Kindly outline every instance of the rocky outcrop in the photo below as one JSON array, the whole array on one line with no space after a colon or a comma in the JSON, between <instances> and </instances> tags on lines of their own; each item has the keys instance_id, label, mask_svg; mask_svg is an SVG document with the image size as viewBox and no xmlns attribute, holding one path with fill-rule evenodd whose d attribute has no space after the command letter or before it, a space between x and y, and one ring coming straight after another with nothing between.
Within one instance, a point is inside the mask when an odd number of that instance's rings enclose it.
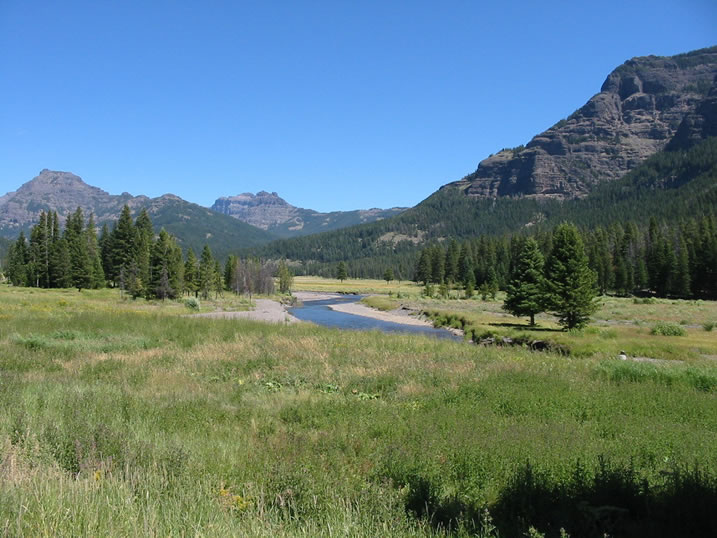
<instances>
[{"instance_id":1,"label":"rocky outcrop","mask_svg":"<svg viewBox=\"0 0 717 538\"><path fill-rule=\"evenodd\" d=\"M0 199L0 233L13 238L23 228L36 222L41 211L46 210L57 211L62 220L78 207L91 208L97 218L102 219L117 215L123 204L133 201L133 197L127 193L120 195L111 195L99 188L86 184L79 176L66 172L43 169L37 177L21 186L18 190L7 194Z\"/></svg>"},{"instance_id":2,"label":"rocky outcrop","mask_svg":"<svg viewBox=\"0 0 717 538\"><path fill-rule=\"evenodd\" d=\"M299 208L288 203L275 192L260 191L256 194L245 193L229 197L222 197L216 200L212 206L213 210L236 218L242 221L282 237L289 237L333 230L358 224L371 222L397 215L406 208L376 209L323 213L309 209Z\"/></svg>"},{"instance_id":3,"label":"rocky outcrop","mask_svg":"<svg viewBox=\"0 0 717 538\"><path fill-rule=\"evenodd\" d=\"M211 209L217 212L229 215L259 228L266 230L274 226L299 218L299 208L289 204L274 192L261 191L256 194L246 193L228 197L222 197L216 200Z\"/></svg>"},{"instance_id":4,"label":"rocky outcrop","mask_svg":"<svg viewBox=\"0 0 717 538\"><path fill-rule=\"evenodd\" d=\"M522 196L565 199L586 196L596 184L617 179L655 153L664 149L687 117L699 113L698 108L708 97L717 75L717 46L672 57L641 57L630 60L611 73L603 84L601 91L568 118L535 137L524 147L503 150L481 162L475 172L447 186L458 187L470 196L483 197ZM694 129L704 129L704 122L691 131L694 137Z\"/></svg>"}]
</instances>

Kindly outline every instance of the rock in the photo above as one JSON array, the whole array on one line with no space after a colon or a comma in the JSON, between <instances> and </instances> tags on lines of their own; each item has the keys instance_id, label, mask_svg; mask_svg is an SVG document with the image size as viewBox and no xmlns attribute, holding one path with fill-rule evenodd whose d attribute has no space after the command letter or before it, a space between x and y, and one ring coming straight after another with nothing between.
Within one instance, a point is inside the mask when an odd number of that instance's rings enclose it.
<instances>
[{"instance_id":1,"label":"rock","mask_svg":"<svg viewBox=\"0 0 717 538\"><path fill-rule=\"evenodd\" d=\"M630 60L611 73L602 86L601 91L568 118L535 137L524 147L503 150L481 162L475 172L458 181L447 185L459 188L469 196L487 198L514 196L567 199L586 196L599 182L617 180L648 157L664 149L675 135L687 141L717 130L714 111L715 100L705 102L717 74L717 46L672 57L647 56ZM679 127L685 132L677 133Z\"/></svg>"},{"instance_id":2,"label":"rock","mask_svg":"<svg viewBox=\"0 0 717 538\"><path fill-rule=\"evenodd\" d=\"M275 192L270 193L262 191L255 195L251 193L244 193L236 196L222 197L216 200L211 209L217 212L225 214L262 229L272 232L281 237L288 237L332 230L348 226L375 221L394 216L402 212L406 208L376 209L323 213L309 209L299 208L288 203Z\"/></svg>"}]
</instances>

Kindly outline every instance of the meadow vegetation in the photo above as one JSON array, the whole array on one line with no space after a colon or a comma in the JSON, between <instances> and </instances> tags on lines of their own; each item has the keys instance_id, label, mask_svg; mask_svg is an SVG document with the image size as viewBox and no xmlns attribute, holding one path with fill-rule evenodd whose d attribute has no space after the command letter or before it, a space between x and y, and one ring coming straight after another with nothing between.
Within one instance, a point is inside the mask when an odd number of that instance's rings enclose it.
<instances>
[{"instance_id":1,"label":"meadow vegetation","mask_svg":"<svg viewBox=\"0 0 717 538\"><path fill-rule=\"evenodd\" d=\"M717 488L717 364L701 351L714 349L717 333L700 327L715 313L713 304L642 304L608 301L597 315L616 319L608 310L619 308L627 319L639 309L679 308L687 337L649 335L651 325L601 325L575 333L550 331L574 342L597 342L594 353L537 353L521 347L485 347L415 336L331 330L306 324L279 326L236 320L190 318L182 302L121 299L117 290L75 291L0 287L0 534L10 536L240 535L245 536L434 536L447 534L489 536L560 536L561 527L572 536L701 536L716 527ZM500 311L500 301L426 299L413 289L392 287L393 300L464 313L476 322L516 322ZM671 362L643 363L613 359L612 348L624 344L623 338L659 342L650 354L676 345ZM551 328L548 318L537 317L540 327Z\"/></svg>"}]
</instances>

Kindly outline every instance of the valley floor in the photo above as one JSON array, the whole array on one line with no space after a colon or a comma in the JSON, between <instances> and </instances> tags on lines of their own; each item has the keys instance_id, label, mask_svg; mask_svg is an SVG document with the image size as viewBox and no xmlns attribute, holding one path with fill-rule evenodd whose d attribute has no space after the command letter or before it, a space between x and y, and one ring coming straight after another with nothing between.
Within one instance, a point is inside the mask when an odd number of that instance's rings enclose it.
<instances>
[{"instance_id":1,"label":"valley floor","mask_svg":"<svg viewBox=\"0 0 717 538\"><path fill-rule=\"evenodd\" d=\"M189 318L184 304L126 300L111 290L90 291L22 289L0 286L0 532L3 536L445 536L448 529L458 536L525 536L531 526L547 536L560 536L561 526L572 536L705 536L717 527L717 478L717 362L701 355L714 354L714 332L702 327L715 311L714 304L634 304L628 300L607 300L600 317L616 319L642 312L641 324L622 334L622 327L596 327L596 332L550 334L575 347L570 355L506 348L476 346L409 335L330 330L308 324L270 324L241 319ZM406 299L427 310L461 311L477 324L501 321L499 302L426 300L416 295ZM668 356L667 363L643 363L615 360L612 348L632 339ZM659 318L691 321L684 337L650 336L649 327ZM204 311L248 309L246 299L228 296L201 303ZM379 296L382 309L405 299Z\"/></svg>"}]
</instances>

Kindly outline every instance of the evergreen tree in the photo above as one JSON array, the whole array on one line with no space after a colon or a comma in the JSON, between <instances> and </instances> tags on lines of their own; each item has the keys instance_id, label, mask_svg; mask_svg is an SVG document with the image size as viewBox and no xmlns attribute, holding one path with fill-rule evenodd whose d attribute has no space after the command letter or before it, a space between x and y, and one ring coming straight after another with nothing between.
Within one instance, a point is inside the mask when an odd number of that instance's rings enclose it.
<instances>
[{"instance_id":1,"label":"evergreen tree","mask_svg":"<svg viewBox=\"0 0 717 538\"><path fill-rule=\"evenodd\" d=\"M426 286L430 280L431 274L431 263L429 250L424 248L421 252L417 264L416 268L414 281L418 283L422 282Z\"/></svg>"},{"instance_id":2,"label":"evergreen tree","mask_svg":"<svg viewBox=\"0 0 717 538\"><path fill-rule=\"evenodd\" d=\"M430 256L431 266L431 281L434 283L439 284L443 283L445 275L445 254L443 250L440 246L436 245L432 248Z\"/></svg>"},{"instance_id":3,"label":"evergreen tree","mask_svg":"<svg viewBox=\"0 0 717 538\"><path fill-rule=\"evenodd\" d=\"M394 278L394 274L392 269L391 268L387 268L384 273L383 278L387 283L388 285Z\"/></svg>"},{"instance_id":4,"label":"evergreen tree","mask_svg":"<svg viewBox=\"0 0 717 538\"><path fill-rule=\"evenodd\" d=\"M156 240L152 245L150 259L150 267L147 273L152 276L147 288L147 293L162 299L175 297L178 292L177 282L172 279L172 273L177 272L177 264L173 257L173 253L176 246L171 236L162 228Z\"/></svg>"},{"instance_id":5,"label":"evergreen tree","mask_svg":"<svg viewBox=\"0 0 717 538\"><path fill-rule=\"evenodd\" d=\"M151 273L151 250L154 238L154 232L152 223L146 209L143 208L135 221L135 258L137 262L140 278L143 283L148 284L159 279L159 274L155 278ZM149 296L152 293L149 285L144 293Z\"/></svg>"},{"instance_id":6,"label":"evergreen tree","mask_svg":"<svg viewBox=\"0 0 717 538\"><path fill-rule=\"evenodd\" d=\"M590 315L596 311L598 306L597 300L596 275L589 267L588 260L580 234L575 226L564 222L555 228L553 235L553 248L545 266L546 271L544 285L546 306L559 316L559 323L567 329L580 328L588 324Z\"/></svg>"},{"instance_id":7,"label":"evergreen tree","mask_svg":"<svg viewBox=\"0 0 717 538\"><path fill-rule=\"evenodd\" d=\"M279 289L281 293L290 293L293 282L293 276L285 260L281 260L279 264L278 269Z\"/></svg>"},{"instance_id":8,"label":"evergreen tree","mask_svg":"<svg viewBox=\"0 0 717 538\"><path fill-rule=\"evenodd\" d=\"M525 242L519 256L506 291L507 293L503 308L515 316L530 316L530 326L535 326L534 316L544 310L544 259L537 242L532 238L528 238Z\"/></svg>"},{"instance_id":9,"label":"evergreen tree","mask_svg":"<svg viewBox=\"0 0 717 538\"><path fill-rule=\"evenodd\" d=\"M342 261L340 262L339 262L336 268L336 278L340 280L342 282L347 279L347 271L346 264Z\"/></svg>"},{"instance_id":10,"label":"evergreen tree","mask_svg":"<svg viewBox=\"0 0 717 538\"><path fill-rule=\"evenodd\" d=\"M446 252L444 267L445 265L445 281L450 284L459 280L459 266L460 250L456 240L452 239Z\"/></svg>"},{"instance_id":11,"label":"evergreen tree","mask_svg":"<svg viewBox=\"0 0 717 538\"><path fill-rule=\"evenodd\" d=\"M146 284L141 281L139 267L136 260L132 259L126 269L123 267L121 268L122 284L134 300L143 295Z\"/></svg>"},{"instance_id":12,"label":"evergreen tree","mask_svg":"<svg viewBox=\"0 0 717 538\"><path fill-rule=\"evenodd\" d=\"M52 231L51 216L42 211L39 218L39 222L31 229L28 266L28 279L33 286L46 288L50 288L50 260L52 236Z\"/></svg>"},{"instance_id":13,"label":"evergreen tree","mask_svg":"<svg viewBox=\"0 0 717 538\"><path fill-rule=\"evenodd\" d=\"M62 237L53 244L51 272L51 278L55 287L62 288L68 288L73 285L72 276L72 265L69 248L66 238Z\"/></svg>"},{"instance_id":14,"label":"evergreen tree","mask_svg":"<svg viewBox=\"0 0 717 538\"><path fill-rule=\"evenodd\" d=\"M158 282L154 290L155 296L163 301L167 298L174 295L174 291L171 287L169 281L169 277L167 267L165 263L159 272L159 277Z\"/></svg>"},{"instance_id":15,"label":"evergreen tree","mask_svg":"<svg viewBox=\"0 0 717 538\"><path fill-rule=\"evenodd\" d=\"M458 264L458 278L465 288L471 279L473 288L475 285L475 277L473 269L473 255L469 242L465 242L461 247Z\"/></svg>"},{"instance_id":16,"label":"evergreen tree","mask_svg":"<svg viewBox=\"0 0 717 538\"><path fill-rule=\"evenodd\" d=\"M64 236L67 242L71 265L71 270L70 270L72 285L80 291L91 287L91 282L92 264L89 255L86 237L84 231L84 219L82 210L79 206L76 211L68 217L66 224Z\"/></svg>"},{"instance_id":17,"label":"evergreen tree","mask_svg":"<svg viewBox=\"0 0 717 538\"><path fill-rule=\"evenodd\" d=\"M114 281L118 279L120 272L122 268L128 269L132 260L136 260L136 232L132 220L130 211L128 206L124 205L119 218L114 227L111 236L110 243L111 253L110 255L111 263L109 267L110 271L105 276Z\"/></svg>"},{"instance_id":18,"label":"evergreen tree","mask_svg":"<svg viewBox=\"0 0 717 538\"><path fill-rule=\"evenodd\" d=\"M99 243L100 256L103 272L103 273L108 280L113 272L112 269L112 237L109 231L108 223L104 223L100 234Z\"/></svg>"},{"instance_id":19,"label":"evergreen tree","mask_svg":"<svg viewBox=\"0 0 717 538\"><path fill-rule=\"evenodd\" d=\"M11 245L8 257L8 268L7 275L11 283L15 286L25 286L28 284L27 279L28 248L27 242L23 231L21 231L18 238L15 243Z\"/></svg>"},{"instance_id":20,"label":"evergreen tree","mask_svg":"<svg viewBox=\"0 0 717 538\"><path fill-rule=\"evenodd\" d=\"M225 263L224 274L224 283L225 289L230 290L234 288L233 284L233 280L235 273L238 260L237 256L231 254L227 259Z\"/></svg>"},{"instance_id":21,"label":"evergreen tree","mask_svg":"<svg viewBox=\"0 0 717 538\"><path fill-rule=\"evenodd\" d=\"M690 275L689 258L685 241L681 236L679 246L679 253L677 257L671 281L671 294L678 297L687 298L691 296L690 281Z\"/></svg>"},{"instance_id":22,"label":"evergreen tree","mask_svg":"<svg viewBox=\"0 0 717 538\"><path fill-rule=\"evenodd\" d=\"M215 283L215 279L214 275L215 269L215 262L209 246L205 244L200 258L198 279L199 285L199 291L203 299L208 299L210 293L214 287Z\"/></svg>"},{"instance_id":23,"label":"evergreen tree","mask_svg":"<svg viewBox=\"0 0 717 538\"><path fill-rule=\"evenodd\" d=\"M101 258L101 253L97 237L94 216L91 212L85 232L89 259L91 267L90 286L94 289L98 289L105 286L105 278Z\"/></svg>"},{"instance_id":24,"label":"evergreen tree","mask_svg":"<svg viewBox=\"0 0 717 538\"><path fill-rule=\"evenodd\" d=\"M187 293L197 296L199 289L199 272L198 261L194 252L191 248L188 251L186 261L184 267L184 286Z\"/></svg>"}]
</instances>

